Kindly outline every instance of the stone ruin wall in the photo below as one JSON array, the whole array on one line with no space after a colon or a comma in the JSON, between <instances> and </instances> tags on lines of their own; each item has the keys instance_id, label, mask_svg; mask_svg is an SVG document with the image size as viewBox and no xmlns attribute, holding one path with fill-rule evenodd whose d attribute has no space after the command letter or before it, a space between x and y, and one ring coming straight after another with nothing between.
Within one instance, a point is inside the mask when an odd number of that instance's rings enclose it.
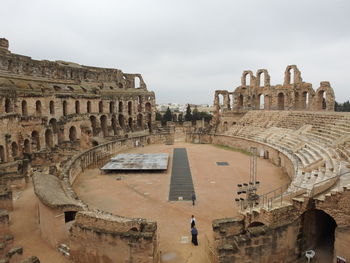
<instances>
[{"instance_id":1,"label":"stone ruin wall","mask_svg":"<svg viewBox=\"0 0 350 263\"><path fill-rule=\"evenodd\" d=\"M81 171L81 165L92 164L106 156L102 151L97 153L92 150L94 157L90 159L77 157L65 164L67 161L62 153L72 151L71 155L82 149L89 149L93 146L110 141L130 141L123 146L123 142L117 146L121 149L131 147L135 136L147 143L165 141L156 135L155 117L156 105L154 92L149 91L141 75L124 73L118 69L101 68L84 66L75 63L60 61L35 60L29 57L11 53L7 39L0 38L0 181L0 211L2 215L0 223L0 243L4 243L6 248L0 251L0 257L9 257L11 236L8 230L9 218L8 211L12 210L12 187L25 188L26 182L35 170L40 171L44 169L43 173L49 172L55 175L64 174L64 167L71 166L68 170L73 182L77 173ZM68 240L67 226L62 215L69 207L64 209L50 206L39 201L39 209L42 213L41 217L43 236L53 247L57 248L57 240ZM139 250L135 248L136 253L156 254L157 249L151 245L141 244ZM61 175L62 182L70 198L77 198L68 181ZM101 236L98 234L84 237L95 243L95 249L100 245L96 240ZM117 242L129 244L128 238L126 234ZM33 257L22 262L40 262L37 258ZM57 231L51 231L52 223L57 225ZM106 256L101 252L98 257L102 260ZM76 246L75 255L82 254L79 250ZM108 152L113 149L108 147L104 151ZM113 239L116 233L109 233ZM153 234L156 240L156 227ZM109 236L108 242L112 241Z\"/></svg>"},{"instance_id":2,"label":"stone ruin wall","mask_svg":"<svg viewBox=\"0 0 350 263\"><path fill-rule=\"evenodd\" d=\"M284 75L284 84L270 85L270 75L266 69L259 69L255 76L251 70L244 71L241 78L241 84L232 92L225 90L216 90L214 96L214 103L215 111L213 121L213 125L236 122L247 110L290 110L313 111L334 111L335 99L334 91L328 81L324 81L320 82L320 86L316 91L312 88L312 84L303 81L301 77L301 73L296 65L290 65L286 67Z\"/></svg>"}]
</instances>

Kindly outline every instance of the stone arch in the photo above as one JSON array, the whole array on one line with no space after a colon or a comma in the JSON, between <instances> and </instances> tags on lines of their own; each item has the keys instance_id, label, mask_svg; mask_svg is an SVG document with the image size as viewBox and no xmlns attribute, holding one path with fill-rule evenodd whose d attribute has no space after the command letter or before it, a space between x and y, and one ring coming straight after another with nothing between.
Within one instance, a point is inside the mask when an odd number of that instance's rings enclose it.
<instances>
[{"instance_id":1,"label":"stone arch","mask_svg":"<svg viewBox=\"0 0 350 263\"><path fill-rule=\"evenodd\" d=\"M54 113L55 115L55 112L54 101L50 101L49 104L49 113L53 115Z\"/></svg>"},{"instance_id":2,"label":"stone arch","mask_svg":"<svg viewBox=\"0 0 350 263\"><path fill-rule=\"evenodd\" d=\"M47 129L45 132L45 142L46 148L50 148L53 147L53 134L51 129Z\"/></svg>"},{"instance_id":3,"label":"stone arch","mask_svg":"<svg viewBox=\"0 0 350 263\"><path fill-rule=\"evenodd\" d=\"M6 98L5 101L5 113L9 113L13 111L13 107L12 102L9 98Z\"/></svg>"},{"instance_id":4,"label":"stone arch","mask_svg":"<svg viewBox=\"0 0 350 263\"><path fill-rule=\"evenodd\" d=\"M264 77L263 87L271 86L270 85L270 75L269 75L267 70L265 69L259 69L256 74L256 87L261 87L262 85L261 81L261 77L262 73Z\"/></svg>"},{"instance_id":5,"label":"stone arch","mask_svg":"<svg viewBox=\"0 0 350 263\"><path fill-rule=\"evenodd\" d=\"M12 142L11 145L11 149L12 157L17 157L18 155L18 146L16 142Z\"/></svg>"},{"instance_id":6,"label":"stone arch","mask_svg":"<svg viewBox=\"0 0 350 263\"><path fill-rule=\"evenodd\" d=\"M114 114L111 119L111 125L113 132L114 135L118 135L118 131L117 124L116 116Z\"/></svg>"},{"instance_id":7,"label":"stone arch","mask_svg":"<svg viewBox=\"0 0 350 263\"><path fill-rule=\"evenodd\" d=\"M265 109L265 95L262 93L258 95L258 109L263 110Z\"/></svg>"},{"instance_id":8,"label":"stone arch","mask_svg":"<svg viewBox=\"0 0 350 263\"><path fill-rule=\"evenodd\" d=\"M132 115L132 103L130 100L128 103L128 115Z\"/></svg>"},{"instance_id":9,"label":"stone arch","mask_svg":"<svg viewBox=\"0 0 350 263\"><path fill-rule=\"evenodd\" d=\"M152 108L150 101L149 103L148 101L145 105L145 111L147 112L151 112Z\"/></svg>"},{"instance_id":10,"label":"stone arch","mask_svg":"<svg viewBox=\"0 0 350 263\"><path fill-rule=\"evenodd\" d=\"M249 70L245 70L242 74L241 81L241 86L245 87L246 86L254 86L255 76L254 78L253 72ZM247 85L247 75L249 75L249 85Z\"/></svg>"},{"instance_id":11,"label":"stone arch","mask_svg":"<svg viewBox=\"0 0 350 263\"><path fill-rule=\"evenodd\" d=\"M54 133L58 133L58 127L57 120L55 118L51 118L49 122L49 124L53 132Z\"/></svg>"},{"instance_id":12,"label":"stone arch","mask_svg":"<svg viewBox=\"0 0 350 263\"><path fill-rule=\"evenodd\" d=\"M285 96L283 92L279 92L277 96L277 109L280 110L284 110L285 104Z\"/></svg>"},{"instance_id":13,"label":"stone arch","mask_svg":"<svg viewBox=\"0 0 350 263\"><path fill-rule=\"evenodd\" d=\"M316 209L310 209L301 214L301 222L302 228L301 235L302 239L300 243L301 245L301 251L303 251L311 249L315 250L316 254L320 251L322 251L322 256L325 262L333 262L334 247L335 237L335 231L337 224L333 217L328 214L322 210Z\"/></svg>"},{"instance_id":14,"label":"stone arch","mask_svg":"<svg viewBox=\"0 0 350 263\"><path fill-rule=\"evenodd\" d=\"M139 76L135 76L134 79L134 88L140 88L141 87L140 83L141 85L141 80Z\"/></svg>"},{"instance_id":15,"label":"stone arch","mask_svg":"<svg viewBox=\"0 0 350 263\"><path fill-rule=\"evenodd\" d=\"M143 128L143 116L140 112L137 116L137 125L139 128Z\"/></svg>"},{"instance_id":16,"label":"stone arch","mask_svg":"<svg viewBox=\"0 0 350 263\"><path fill-rule=\"evenodd\" d=\"M75 112L76 114L80 114L80 103L77 99L75 102Z\"/></svg>"},{"instance_id":17,"label":"stone arch","mask_svg":"<svg viewBox=\"0 0 350 263\"><path fill-rule=\"evenodd\" d=\"M227 131L228 129L228 123L226 120L223 124L223 131Z\"/></svg>"},{"instance_id":18,"label":"stone arch","mask_svg":"<svg viewBox=\"0 0 350 263\"><path fill-rule=\"evenodd\" d=\"M28 114L27 102L26 100L22 100L21 104L22 114L23 116L27 116Z\"/></svg>"},{"instance_id":19,"label":"stone arch","mask_svg":"<svg viewBox=\"0 0 350 263\"><path fill-rule=\"evenodd\" d=\"M119 125L121 128L125 128L125 120L123 115L121 114L119 114L118 119Z\"/></svg>"},{"instance_id":20,"label":"stone arch","mask_svg":"<svg viewBox=\"0 0 350 263\"><path fill-rule=\"evenodd\" d=\"M42 105L40 100L37 100L35 104L35 108L36 114L41 115L42 113Z\"/></svg>"},{"instance_id":21,"label":"stone arch","mask_svg":"<svg viewBox=\"0 0 350 263\"><path fill-rule=\"evenodd\" d=\"M123 112L123 103L121 100L118 105L118 112L121 113Z\"/></svg>"},{"instance_id":22,"label":"stone arch","mask_svg":"<svg viewBox=\"0 0 350 263\"><path fill-rule=\"evenodd\" d=\"M66 116L68 113L67 105L67 101L65 99L62 103L63 111L63 116Z\"/></svg>"},{"instance_id":23,"label":"stone arch","mask_svg":"<svg viewBox=\"0 0 350 263\"><path fill-rule=\"evenodd\" d=\"M99 113L103 113L103 101L99 101Z\"/></svg>"},{"instance_id":24,"label":"stone arch","mask_svg":"<svg viewBox=\"0 0 350 263\"><path fill-rule=\"evenodd\" d=\"M109 104L109 111L110 113L114 113L115 111L115 105L114 101L110 101Z\"/></svg>"},{"instance_id":25,"label":"stone arch","mask_svg":"<svg viewBox=\"0 0 350 263\"><path fill-rule=\"evenodd\" d=\"M244 98L242 94L239 94L238 99L238 106L237 104L238 108L243 108L244 102Z\"/></svg>"},{"instance_id":26,"label":"stone arch","mask_svg":"<svg viewBox=\"0 0 350 263\"><path fill-rule=\"evenodd\" d=\"M103 137L107 137L108 135L108 130L107 119L106 115L102 115L100 118L100 125L102 130L103 136Z\"/></svg>"},{"instance_id":27,"label":"stone arch","mask_svg":"<svg viewBox=\"0 0 350 263\"><path fill-rule=\"evenodd\" d=\"M286 68L285 72L284 81L284 85L297 84L301 84L302 82L301 73L297 67L296 65L288 65ZM293 69L293 73L291 72Z\"/></svg>"},{"instance_id":28,"label":"stone arch","mask_svg":"<svg viewBox=\"0 0 350 263\"><path fill-rule=\"evenodd\" d=\"M4 146L2 145L0 145L0 162L5 162L5 153Z\"/></svg>"},{"instance_id":29,"label":"stone arch","mask_svg":"<svg viewBox=\"0 0 350 263\"><path fill-rule=\"evenodd\" d=\"M69 140L72 142L77 140L77 133L76 128L75 126L71 126L69 130Z\"/></svg>"},{"instance_id":30,"label":"stone arch","mask_svg":"<svg viewBox=\"0 0 350 263\"><path fill-rule=\"evenodd\" d=\"M91 113L91 101L87 101L86 107L87 111L87 113Z\"/></svg>"},{"instance_id":31,"label":"stone arch","mask_svg":"<svg viewBox=\"0 0 350 263\"><path fill-rule=\"evenodd\" d=\"M91 114L90 119L92 131L93 136L97 136L98 135L97 124L96 117L92 115Z\"/></svg>"},{"instance_id":32,"label":"stone arch","mask_svg":"<svg viewBox=\"0 0 350 263\"><path fill-rule=\"evenodd\" d=\"M31 134L32 146L33 146L32 149L36 151L39 151L40 149L40 139L39 134L38 132L34 130Z\"/></svg>"},{"instance_id":33,"label":"stone arch","mask_svg":"<svg viewBox=\"0 0 350 263\"><path fill-rule=\"evenodd\" d=\"M25 139L23 144L24 148L23 146L23 152L29 154L31 151L30 147L30 143L29 139Z\"/></svg>"},{"instance_id":34,"label":"stone arch","mask_svg":"<svg viewBox=\"0 0 350 263\"><path fill-rule=\"evenodd\" d=\"M304 91L301 96L301 108L304 109L309 109L310 101L310 97L309 92L305 91Z\"/></svg>"},{"instance_id":35,"label":"stone arch","mask_svg":"<svg viewBox=\"0 0 350 263\"><path fill-rule=\"evenodd\" d=\"M133 121L132 117L129 117L128 120L128 126L133 132Z\"/></svg>"},{"instance_id":36,"label":"stone arch","mask_svg":"<svg viewBox=\"0 0 350 263\"><path fill-rule=\"evenodd\" d=\"M334 92L332 88L331 87L329 82L323 81L325 82L321 82L321 86L317 89L316 93L315 110L323 110L332 111L334 110L335 100Z\"/></svg>"}]
</instances>

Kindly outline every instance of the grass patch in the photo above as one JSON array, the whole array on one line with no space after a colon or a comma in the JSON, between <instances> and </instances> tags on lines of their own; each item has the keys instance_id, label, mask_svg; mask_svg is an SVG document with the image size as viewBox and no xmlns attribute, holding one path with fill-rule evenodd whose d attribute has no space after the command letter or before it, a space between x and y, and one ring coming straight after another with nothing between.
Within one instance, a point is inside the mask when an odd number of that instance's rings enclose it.
<instances>
[{"instance_id":1,"label":"grass patch","mask_svg":"<svg viewBox=\"0 0 350 263\"><path fill-rule=\"evenodd\" d=\"M251 154L250 152L245 150L232 147L224 145L218 144L211 144L215 147L226 150L237 152L239 152L246 155L250 156Z\"/></svg>"}]
</instances>

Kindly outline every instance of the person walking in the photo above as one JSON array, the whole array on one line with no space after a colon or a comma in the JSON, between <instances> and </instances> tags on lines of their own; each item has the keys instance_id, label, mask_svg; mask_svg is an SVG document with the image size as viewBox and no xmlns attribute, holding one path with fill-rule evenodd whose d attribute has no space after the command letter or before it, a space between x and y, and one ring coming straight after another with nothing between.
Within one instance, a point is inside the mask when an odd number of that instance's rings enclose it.
<instances>
[{"instance_id":1,"label":"person walking","mask_svg":"<svg viewBox=\"0 0 350 263\"><path fill-rule=\"evenodd\" d=\"M192 191L192 196L191 196L193 207L195 205L196 197L195 193L193 192Z\"/></svg>"},{"instance_id":2,"label":"person walking","mask_svg":"<svg viewBox=\"0 0 350 263\"><path fill-rule=\"evenodd\" d=\"M198 241L197 237L198 235L198 231L194 225L191 230L192 237L192 241L193 245L198 246Z\"/></svg>"},{"instance_id":3,"label":"person walking","mask_svg":"<svg viewBox=\"0 0 350 263\"><path fill-rule=\"evenodd\" d=\"M196 220L193 214L191 217L191 229L195 226L196 222Z\"/></svg>"}]
</instances>

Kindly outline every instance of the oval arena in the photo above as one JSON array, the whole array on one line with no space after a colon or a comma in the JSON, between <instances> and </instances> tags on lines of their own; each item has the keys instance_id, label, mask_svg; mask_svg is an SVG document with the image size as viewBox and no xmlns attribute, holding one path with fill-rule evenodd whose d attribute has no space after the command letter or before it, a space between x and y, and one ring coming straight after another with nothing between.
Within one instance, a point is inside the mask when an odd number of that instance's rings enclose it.
<instances>
[{"instance_id":1,"label":"oval arena","mask_svg":"<svg viewBox=\"0 0 350 263\"><path fill-rule=\"evenodd\" d=\"M337 256L350 260L348 249L350 217L349 162L350 114L334 112L334 93L329 82L323 80L315 91L311 84L303 81L299 70L295 65L287 66L283 84L271 85L268 70L243 71L241 84L233 91L219 90L214 91L215 115L210 123L185 123L180 126L169 121L165 127L156 121L155 94L148 90L141 74L129 74L117 69L90 67L63 61L38 61L26 56L10 53L7 39L1 38L0 43L0 103L1 125L0 150L1 188L0 255L4 262L148 262L303 262L305 251L312 249L317 253L313 262L333 262ZM168 169L162 172L122 172L104 173L100 169L112 157L120 153L169 153ZM168 201L174 164L174 149L186 149L190 173L197 199L195 206L186 198ZM256 149L256 174L260 183L255 201L242 200L235 202L238 183L248 182L252 172L252 147ZM190 241L190 218L192 214L196 216L199 233L199 246L194 248Z\"/></svg>"}]
</instances>

